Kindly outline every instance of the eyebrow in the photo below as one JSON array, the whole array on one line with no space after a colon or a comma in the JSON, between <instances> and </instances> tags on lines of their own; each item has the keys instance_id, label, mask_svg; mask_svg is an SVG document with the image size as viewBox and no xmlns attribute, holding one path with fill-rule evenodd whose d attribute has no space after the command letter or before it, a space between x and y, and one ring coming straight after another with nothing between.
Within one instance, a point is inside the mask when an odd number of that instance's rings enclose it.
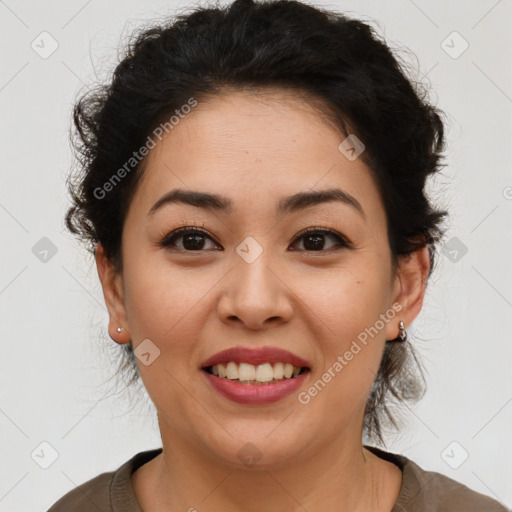
<instances>
[{"instance_id":1,"label":"eyebrow","mask_svg":"<svg viewBox=\"0 0 512 512\"><path fill-rule=\"evenodd\" d=\"M303 209L320 204L332 202L340 202L352 207L365 219L365 214L363 208L356 198L341 189L336 188L326 189L326 190L306 192L300 192L284 198L280 200L276 210L278 215L290 214ZM152 215L159 209L168 204L184 204L206 209L211 209L222 212L228 213L232 213L232 201L228 198L215 194L197 191L193 191L181 189L173 189L161 197L151 208L148 213L148 217Z\"/></svg>"}]
</instances>

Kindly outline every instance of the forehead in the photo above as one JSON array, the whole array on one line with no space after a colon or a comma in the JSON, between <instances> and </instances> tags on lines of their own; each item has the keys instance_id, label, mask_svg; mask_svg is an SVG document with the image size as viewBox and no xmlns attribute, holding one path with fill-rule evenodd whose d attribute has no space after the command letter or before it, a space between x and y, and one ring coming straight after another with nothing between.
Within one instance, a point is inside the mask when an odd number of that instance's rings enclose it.
<instances>
[{"instance_id":1,"label":"forehead","mask_svg":"<svg viewBox=\"0 0 512 512\"><path fill-rule=\"evenodd\" d=\"M189 114L183 116L146 157L143 177L136 192L138 205L148 211L163 194L175 188L207 191L231 197L237 210L240 205L275 203L281 197L303 191L337 187L358 198L361 203L371 203L379 199L372 173L360 157L351 162L338 148L346 136L316 107L296 92L267 90L262 92L238 91L211 97L198 103Z\"/></svg>"}]
</instances>

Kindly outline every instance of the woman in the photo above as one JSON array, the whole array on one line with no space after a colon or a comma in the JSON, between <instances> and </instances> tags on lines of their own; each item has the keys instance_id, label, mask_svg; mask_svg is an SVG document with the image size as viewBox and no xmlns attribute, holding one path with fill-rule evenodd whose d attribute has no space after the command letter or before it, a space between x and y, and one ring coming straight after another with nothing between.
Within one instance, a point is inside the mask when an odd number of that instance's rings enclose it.
<instances>
[{"instance_id":1,"label":"woman","mask_svg":"<svg viewBox=\"0 0 512 512\"><path fill-rule=\"evenodd\" d=\"M425 471L409 459L363 443L363 436L381 442L383 423L393 423L387 399L409 400L421 396L421 382L406 332L420 311L446 212L435 209L423 192L426 179L439 170L444 143L442 115L415 90L386 44L365 23L294 1L259 2L238 0L225 9L199 9L166 25L141 32L116 70L111 85L85 96L74 109L82 167L69 185L74 203L67 216L69 230L91 243L110 318L109 333L143 383L158 412L162 449L138 453L115 471L102 474L68 493L50 508L50 512L102 510L133 512L224 510L394 512L505 511L498 502L437 473Z\"/></svg>"}]
</instances>

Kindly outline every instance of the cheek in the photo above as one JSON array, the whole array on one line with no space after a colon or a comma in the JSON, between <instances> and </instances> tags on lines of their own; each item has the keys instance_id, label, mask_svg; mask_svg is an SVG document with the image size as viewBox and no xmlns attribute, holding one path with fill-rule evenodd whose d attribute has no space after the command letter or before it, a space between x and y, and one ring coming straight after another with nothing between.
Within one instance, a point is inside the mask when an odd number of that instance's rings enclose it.
<instances>
[{"instance_id":1,"label":"cheek","mask_svg":"<svg viewBox=\"0 0 512 512\"><path fill-rule=\"evenodd\" d=\"M149 394L156 403L163 399L179 401L184 399L181 386L178 382L189 382L196 374L200 340L205 338L204 327L214 305L211 300L212 289L222 276L219 272L203 270L199 268L175 269L166 261L157 261L157 258L141 258L141 260L127 260L125 267L125 305L130 324L133 346L137 355L137 346L148 338L159 349L158 358L147 367L137 359L140 373ZM179 378L176 382L173 377Z\"/></svg>"},{"instance_id":2,"label":"cheek","mask_svg":"<svg viewBox=\"0 0 512 512\"><path fill-rule=\"evenodd\" d=\"M332 344L336 348L343 348L344 344L354 339L367 328L373 326L380 316L388 308L391 289L387 284L387 274L382 269L378 270L376 265L361 265L357 268L354 266L332 270L323 275L319 274L317 279L307 275L302 278L301 293L302 300L323 322Z\"/></svg>"},{"instance_id":3,"label":"cheek","mask_svg":"<svg viewBox=\"0 0 512 512\"><path fill-rule=\"evenodd\" d=\"M336 270L328 279L310 280L304 278L303 294L307 315L315 325L316 337L322 357L317 374L321 381L317 387L321 390L324 383L330 390L325 395L327 402L340 405L358 402L365 398L377 373L385 341L385 324L393 319L395 312L389 308L390 289L387 283L388 273L376 259L372 258L371 262Z\"/></svg>"},{"instance_id":4,"label":"cheek","mask_svg":"<svg viewBox=\"0 0 512 512\"><path fill-rule=\"evenodd\" d=\"M150 334L160 341L172 336L172 332L180 331L185 324L190 328L189 317L201 309L201 299L205 297L215 282L214 276L206 274L197 268L177 269L161 258L134 258L127 261L125 267L125 304L130 322L139 336L150 337Z\"/></svg>"},{"instance_id":5,"label":"cheek","mask_svg":"<svg viewBox=\"0 0 512 512\"><path fill-rule=\"evenodd\" d=\"M158 354L149 365L145 364L143 358L137 360L140 374L147 392L159 410L164 411L172 410L179 403L183 408L190 398L188 394L183 392L183 384L189 381L191 376L195 375L197 358L194 357L204 324L207 302L205 297L214 284L216 280L202 278L192 272L170 270L170 266L156 263L152 265L146 260L146 264L134 265L134 261L126 263L125 290L125 302L135 354L140 343L139 353L142 353L143 342ZM154 349L146 340L150 340L159 350ZM189 390L193 395L194 391L191 386Z\"/></svg>"},{"instance_id":6,"label":"cheek","mask_svg":"<svg viewBox=\"0 0 512 512\"><path fill-rule=\"evenodd\" d=\"M369 393L379 367L385 342L385 331L382 327L381 315L387 311L386 296L386 289L375 282L353 276L352 278L332 281L328 288L324 285L324 294L318 293L316 299L311 297L308 305L316 315L309 314L310 318L319 315L321 322L316 321L316 338L321 359L308 388L298 397L301 404L305 404L312 417L332 417L332 423L324 427L334 433L352 418L359 417L357 411L363 410Z\"/></svg>"}]
</instances>

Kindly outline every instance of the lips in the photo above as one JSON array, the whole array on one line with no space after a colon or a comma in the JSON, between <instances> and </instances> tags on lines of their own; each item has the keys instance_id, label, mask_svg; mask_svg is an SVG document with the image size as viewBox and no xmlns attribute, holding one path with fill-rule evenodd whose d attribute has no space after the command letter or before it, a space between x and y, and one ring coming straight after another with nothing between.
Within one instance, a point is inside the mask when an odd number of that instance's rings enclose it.
<instances>
[{"instance_id":1,"label":"lips","mask_svg":"<svg viewBox=\"0 0 512 512\"><path fill-rule=\"evenodd\" d=\"M220 395L235 403L246 405L258 405L262 406L282 400L289 396L300 388L305 383L309 376L309 370L293 378L287 379L274 383L269 383L261 385L251 385L245 384L229 379L217 377L203 370L201 373L214 390Z\"/></svg>"},{"instance_id":2,"label":"lips","mask_svg":"<svg viewBox=\"0 0 512 512\"><path fill-rule=\"evenodd\" d=\"M269 347L233 347L217 353L201 363L201 370L220 363L225 364L231 361L240 363L243 362L255 365L267 363L278 363L276 362L289 363L300 368L312 368L309 362L290 352L276 347Z\"/></svg>"},{"instance_id":3,"label":"lips","mask_svg":"<svg viewBox=\"0 0 512 512\"><path fill-rule=\"evenodd\" d=\"M311 366L309 362L290 352L276 347L266 346L268 347L233 347L215 354L202 363L200 369L206 380L219 394L230 400L241 404L264 405L284 399L300 387L309 377ZM297 376L277 381L252 383L244 382L214 375L211 370L217 365L224 365L231 363L247 363L254 366L276 363L284 363L286 367L290 365L303 369Z\"/></svg>"}]
</instances>

